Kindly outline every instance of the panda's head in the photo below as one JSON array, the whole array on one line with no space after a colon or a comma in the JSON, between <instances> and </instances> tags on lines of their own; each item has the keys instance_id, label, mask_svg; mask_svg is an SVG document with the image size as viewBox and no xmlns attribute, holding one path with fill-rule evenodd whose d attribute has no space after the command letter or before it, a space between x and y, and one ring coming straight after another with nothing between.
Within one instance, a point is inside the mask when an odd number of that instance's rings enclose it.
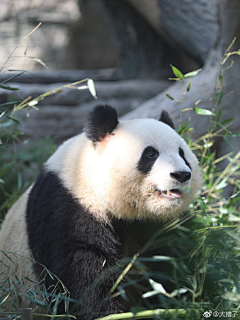
<instances>
[{"instance_id":1,"label":"panda's head","mask_svg":"<svg viewBox=\"0 0 240 320\"><path fill-rule=\"evenodd\" d=\"M201 177L197 159L183 139L176 133L172 120L167 111L163 111L159 121L152 119L140 119L125 121L118 121L116 110L109 106L98 106L88 115L84 128L86 141L81 162L81 179L78 191L81 202L101 216L113 216L126 219L159 218L163 219L170 218L182 213L188 206L200 188Z\"/></svg>"},{"instance_id":2,"label":"panda's head","mask_svg":"<svg viewBox=\"0 0 240 320\"><path fill-rule=\"evenodd\" d=\"M109 106L98 106L88 115L84 128L84 133L65 142L49 159L45 165L46 169L56 172L65 187L86 209L99 219L107 221L113 217L131 220L140 219L162 219L171 218L184 212L200 188L201 176L197 159L183 139L176 133L172 120L167 111L163 111L159 121L152 119L139 119L124 121L118 121L116 110Z\"/></svg>"}]
</instances>

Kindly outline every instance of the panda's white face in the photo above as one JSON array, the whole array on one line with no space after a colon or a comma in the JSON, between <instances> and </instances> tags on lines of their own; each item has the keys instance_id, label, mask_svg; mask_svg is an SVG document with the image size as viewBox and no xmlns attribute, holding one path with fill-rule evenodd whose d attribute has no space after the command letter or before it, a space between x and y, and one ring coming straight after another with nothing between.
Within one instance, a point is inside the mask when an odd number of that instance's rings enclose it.
<instances>
[{"instance_id":1,"label":"panda's white face","mask_svg":"<svg viewBox=\"0 0 240 320\"><path fill-rule=\"evenodd\" d=\"M117 118L112 120L113 115L102 117L103 110L97 111L91 115L85 133L74 138L65 143L47 162L49 169L56 171L67 188L80 202L100 219L108 220L112 216L131 220L148 218L153 219L162 219L171 218L180 214L186 209L200 188L201 177L197 159L185 142L168 124L152 119L140 119L118 122ZM102 127L96 129L96 123L102 123Z\"/></svg>"},{"instance_id":2,"label":"panda's white face","mask_svg":"<svg viewBox=\"0 0 240 320\"><path fill-rule=\"evenodd\" d=\"M101 205L106 211L113 212L116 217L131 219L142 218L154 218L159 217L165 219L183 212L187 207L199 188L200 173L197 160L185 142L174 130L164 123L151 119L140 119L120 122L114 133L108 136L103 141L98 142L94 150L95 154L94 161L92 164L92 181L93 191Z\"/></svg>"}]
</instances>

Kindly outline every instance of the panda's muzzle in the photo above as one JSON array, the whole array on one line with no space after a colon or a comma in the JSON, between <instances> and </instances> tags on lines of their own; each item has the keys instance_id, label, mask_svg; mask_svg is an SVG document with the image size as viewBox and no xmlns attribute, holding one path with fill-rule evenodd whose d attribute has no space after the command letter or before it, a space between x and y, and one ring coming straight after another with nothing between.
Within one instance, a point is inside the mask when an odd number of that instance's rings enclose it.
<instances>
[{"instance_id":1,"label":"panda's muzzle","mask_svg":"<svg viewBox=\"0 0 240 320\"><path fill-rule=\"evenodd\" d=\"M147 191L149 194L153 193L157 193L158 196L162 197L166 197L170 199L180 199L182 198L185 191L180 190L180 187L178 190L178 188L166 190L162 190L158 189L156 185L153 185L149 187ZM170 177L175 181L175 185L179 185L182 187L188 183L187 180L188 182L191 178L191 172L187 171L176 171L171 173L170 172ZM177 184L176 183L177 180Z\"/></svg>"},{"instance_id":2,"label":"panda's muzzle","mask_svg":"<svg viewBox=\"0 0 240 320\"><path fill-rule=\"evenodd\" d=\"M170 173L171 178L178 181L179 182L183 185L186 182L191 179L191 172L179 171L175 171L177 172ZM157 189L158 193L160 193L161 196L164 196L170 198L178 199L182 198L183 194L183 192L178 189L174 189L163 191L161 191Z\"/></svg>"},{"instance_id":3,"label":"panda's muzzle","mask_svg":"<svg viewBox=\"0 0 240 320\"><path fill-rule=\"evenodd\" d=\"M149 194L156 193L158 194L158 196L171 198L172 199L181 199L183 195L183 193L182 191L178 189L164 190L160 190L155 186L150 186L147 191Z\"/></svg>"}]
</instances>

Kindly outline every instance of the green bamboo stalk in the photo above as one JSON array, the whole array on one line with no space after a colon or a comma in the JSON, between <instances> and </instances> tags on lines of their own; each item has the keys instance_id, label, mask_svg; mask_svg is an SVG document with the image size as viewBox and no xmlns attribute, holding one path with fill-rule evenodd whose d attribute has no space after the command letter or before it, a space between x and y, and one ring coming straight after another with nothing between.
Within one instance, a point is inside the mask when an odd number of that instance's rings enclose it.
<instances>
[{"instance_id":1,"label":"green bamboo stalk","mask_svg":"<svg viewBox=\"0 0 240 320\"><path fill-rule=\"evenodd\" d=\"M173 315L184 316L188 315L188 314L187 310L183 309L157 309L153 310L149 310L141 311L136 313L130 312L118 314L113 314L102 318L94 319L97 320L112 320L131 319L135 319L133 320L141 319L152 318L155 316L166 316ZM199 313L199 309L192 310L197 314Z\"/></svg>"},{"instance_id":2,"label":"green bamboo stalk","mask_svg":"<svg viewBox=\"0 0 240 320\"><path fill-rule=\"evenodd\" d=\"M26 98L26 99L19 104L14 108L13 113L29 106L37 108L35 106L35 105L36 104L48 96L51 95L55 94L59 92L63 89L72 87L87 81L91 79L87 78L76 82L64 85L46 92L31 100L30 101L31 97ZM77 89L76 87L75 89ZM35 104L33 103L35 102Z\"/></svg>"},{"instance_id":3,"label":"green bamboo stalk","mask_svg":"<svg viewBox=\"0 0 240 320\"><path fill-rule=\"evenodd\" d=\"M35 316L38 317L54 318L62 318L66 319L68 318L77 319L77 317L72 315L66 314L59 315L55 315L43 314L33 313L34 318Z\"/></svg>"},{"instance_id":4,"label":"green bamboo stalk","mask_svg":"<svg viewBox=\"0 0 240 320\"><path fill-rule=\"evenodd\" d=\"M120 283L124 277L132 267L134 264L136 260L139 255L139 253L138 253L136 254L135 254L131 261L124 270L117 280L113 286L110 291L110 293L114 292L117 287Z\"/></svg>"}]
</instances>

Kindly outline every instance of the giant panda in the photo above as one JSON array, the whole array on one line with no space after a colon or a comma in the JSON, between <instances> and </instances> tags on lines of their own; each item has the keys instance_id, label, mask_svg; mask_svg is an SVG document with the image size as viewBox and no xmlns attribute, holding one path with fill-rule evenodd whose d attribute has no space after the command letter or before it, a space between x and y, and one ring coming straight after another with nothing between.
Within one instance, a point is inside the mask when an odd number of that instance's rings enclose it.
<instances>
[{"instance_id":1,"label":"giant panda","mask_svg":"<svg viewBox=\"0 0 240 320\"><path fill-rule=\"evenodd\" d=\"M117 264L125 256L138 252L143 232L137 235L134 221L161 223L180 215L187 209L200 187L201 175L197 159L184 140L176 133L172 119L166 110L162 111L160 120L150 119L118 120L116 109L109 106L97 106L91 111L86 120L83 133L65 141L47 161L33 186L28 189L13 206L7 214L0 233L0 261L7 265L9 256L13 264L7 271L18 274L18 279L24 279L30 285L37 283L43 278L43 265L64 284L73 299L81 301L81 307L76 311L81 320L125 311L118 297L105 301L104 299L120 275L115 272L105 273L102 282L95 286L93 284L105 270ZM52 276L46 276L45 283L47 288L52 288L55 284ZM27 301L20 287L21 306L27 307ZM6 277L6 269L4 273L0 277ZM93 310L97 311L92 315Z\"/></svg>"}]
</instances>

